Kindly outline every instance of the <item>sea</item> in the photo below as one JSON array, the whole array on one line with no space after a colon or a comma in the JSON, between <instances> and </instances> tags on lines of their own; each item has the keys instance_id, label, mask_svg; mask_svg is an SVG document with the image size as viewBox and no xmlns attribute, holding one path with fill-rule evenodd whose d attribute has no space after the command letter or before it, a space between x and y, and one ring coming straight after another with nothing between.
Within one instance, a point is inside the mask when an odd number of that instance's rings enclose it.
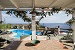
<instances>
[{"instance_id":1,"label":"sea","mask_svg":"<svg viewBox=\"0 0 75 50\"><path fill-rule=\"evenodd\" d=\"M65 23L39 23L40 26L51 28L58 28L59 25L61 30L62 31L69 31L67 30L72 28L71 27L69 24Z\"/></svg>"}]
</instances>

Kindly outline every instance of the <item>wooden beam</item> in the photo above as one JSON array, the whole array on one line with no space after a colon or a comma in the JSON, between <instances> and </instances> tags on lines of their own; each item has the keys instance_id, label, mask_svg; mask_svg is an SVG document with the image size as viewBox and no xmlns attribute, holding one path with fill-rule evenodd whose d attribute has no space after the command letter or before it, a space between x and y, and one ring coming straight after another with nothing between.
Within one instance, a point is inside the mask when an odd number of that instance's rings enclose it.
<instances>
[{"instance_id":1,"label":"wooden beam","mask_svg":"<svg viewBox=\"0 0 75 50\"><path fill-rule=\"evenodd\" d=\"M18 9L19 8L17 3L13 0L8 0Z\"/></svg>"},{"instance_id":2,"label":"wooden beam","mask_svg":"<svg viewBox=\"0 0 75 50\"><path fill-rule=\"evenodd\" d=\"M49 7L54 4L57 0L53 0L52 4L51 2L50 5L47 7Z\"/></svg>"},{"instance_id":3,"label":"wooden beam","mask_svg":"<svg viewBox=\"0 0 75 50\"><path fill-rule=\"evenodd\" d=\"M33 8L18 8L18 10L21 10L32 11ZM17 10L17 8L6 8L4 9L0 9L0 10L7 11L12 9ZM41 11L41 8L35 8L36 11ZM48 11L47 7L46 9L43 10ZM53 8L48 8L51 9ZM50 10L49 9L49 11L50 11Z\"/></svg>"},{"instance_id":4,"label":"wooden beam","mask_svg":"<svg viewBox=\"0 0 75 50\"><path fill-rule=\"evenodd\" d=\"M32 0L32 8L35 8L35 0Z\"/></svg>"}]
</instances>

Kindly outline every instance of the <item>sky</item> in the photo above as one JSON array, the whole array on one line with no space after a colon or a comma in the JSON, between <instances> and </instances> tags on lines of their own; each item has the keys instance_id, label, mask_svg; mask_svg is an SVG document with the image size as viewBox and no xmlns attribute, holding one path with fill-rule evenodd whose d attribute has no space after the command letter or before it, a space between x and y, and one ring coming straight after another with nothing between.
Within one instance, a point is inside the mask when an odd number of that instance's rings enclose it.
<instances>
[{"instance_id":1,"label":"sky","mask_svg":"<svg viewBox=\"0 0 75 50\"><path fill-rule=\"evenodd\" d=\"M72 17L72 15L67 16L67 13L66 15L64 11L60 11L58 14L56 13L50 16L48 15L41 20L40 23L64 23L71 19ZM21 24L24 23L22 24L27 23L29 22L25 22L20 18L18 18L13 15L11 15L11 16L5 13L5 11L2 11L2 21L6 20L5 21L5 23L19 23ZM37 20L42 16L36 16L36 20ZM26 15L31 17L33 15L28 14Z\"/></svg>"}]
</instances>

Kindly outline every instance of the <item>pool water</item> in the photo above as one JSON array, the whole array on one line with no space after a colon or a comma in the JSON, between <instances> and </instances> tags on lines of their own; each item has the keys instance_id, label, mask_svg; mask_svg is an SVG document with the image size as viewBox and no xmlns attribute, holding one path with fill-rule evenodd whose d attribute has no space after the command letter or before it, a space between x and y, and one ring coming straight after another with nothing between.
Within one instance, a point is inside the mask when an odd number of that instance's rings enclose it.
<instances>
[{"instance_id":1,"label":"pool water","mask_svg":"<svg viewBox=\"0 0 75 50\"><path fill-rule=\"evenodd\" d=\"M20 38L21 35L25 35L28 36L32 34L32 31L30 30L24 30L18 29L14 29L9 31L13 33L15 38ZM36 32L36 36L37 35L41 34L41 32Z\"/></svg>"}]
</instances>

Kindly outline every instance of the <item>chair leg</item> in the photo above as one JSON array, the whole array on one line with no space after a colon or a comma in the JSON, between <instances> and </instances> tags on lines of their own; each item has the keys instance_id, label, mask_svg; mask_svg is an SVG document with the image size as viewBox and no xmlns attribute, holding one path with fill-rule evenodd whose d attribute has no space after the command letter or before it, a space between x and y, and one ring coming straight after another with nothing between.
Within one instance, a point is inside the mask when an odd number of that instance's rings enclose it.
<instances>
[{"instance_id":1,"label":"chair leg","mask_svg":"<svg viewBox=\"0 0 75 50\"><path fill-rule=\"evenodd\" d=\"M75 44L73 49L74 50L75 50Z\"/></svg>"},{"instance_id":2,"label":"chair leg","mask_svg":"<svg viewBox=\"0 0 75 50\"><path fill-rule=\"evenodd\" d=\"M56 32L55 34L54 32L54 36L57 36Z\"/></svg>"},{"instance_id":3,"label":"chair leg","mask_svg":"<svg viewBox=\"0 0 75 50\"><path fill-rule=\"evenodd\" d=\"M57 36L55 34L52 35Z\"/></svg>"},{"instance_id":4,"label":"chair leg","mask_svg":"<svg viewBox=\"0 0 75 50\"><path fill-rule=\"evenodd\" d=\"M47 36L50 40L50 35L47 34Z\"/></svg>"}]
</instances>

